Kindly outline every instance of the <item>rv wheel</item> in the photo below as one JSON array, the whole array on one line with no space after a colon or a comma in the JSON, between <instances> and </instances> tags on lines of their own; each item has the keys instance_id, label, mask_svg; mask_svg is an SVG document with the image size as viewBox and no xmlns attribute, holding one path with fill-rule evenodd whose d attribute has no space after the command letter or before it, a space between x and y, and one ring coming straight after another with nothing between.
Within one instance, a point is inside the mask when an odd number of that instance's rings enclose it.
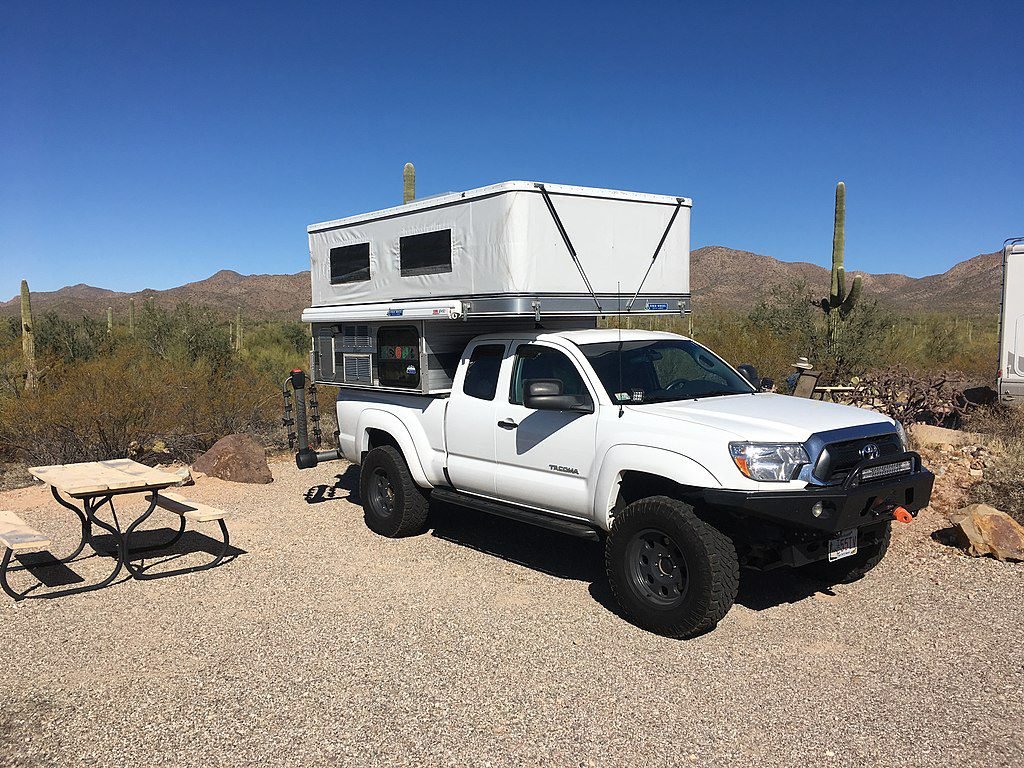
<instances>
[{"instance_id":1,"label":"rv wheel","mask_svg":"<svg viewBox=\"0 0 1024 768\"><path fill-rule=\"evenodd\" d=\"M415 483L401 453L392 446L381 446L370 451L363 460L360 476L360 494L364 512L364 520L369 528L380 535L396 538L422 533L426 528L429 503L426 495Z\"/></svg>"},{"instance_id":2,"label":"rv wheel","mask_svg":"<svg viewBox=\"0 0 1024 768\"><path fill-rule=\"evenodd\" d=\"M606 569L612 591L627 617L642 628L671 637L688 637L712 629L730 609L737 593L739 570L736 552L730 539L698 518L690 505L664 496L642 499L628 505L617 515L606 541Z\"/></svg>"}]
</instances>

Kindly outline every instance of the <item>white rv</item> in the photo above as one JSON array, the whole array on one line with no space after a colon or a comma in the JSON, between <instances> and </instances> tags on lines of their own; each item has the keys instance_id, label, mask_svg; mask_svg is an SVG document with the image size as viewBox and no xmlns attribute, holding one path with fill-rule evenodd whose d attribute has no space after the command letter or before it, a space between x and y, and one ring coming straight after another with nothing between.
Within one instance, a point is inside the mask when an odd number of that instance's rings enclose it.
<instances>
[{"instance_id":1,"label":"white rv","mask_svg":"<svg viewBox=\"0 0 1024 768\"><path fill-rule=\"evenodd\" d=\"M313 327L312 371L315 382L337 386L338 448L319 452L305 439L305 373L295 370L286 387L294 391L299 468L342 457L360 466L360 498L368 527L386 537L408 536L426 530L431 501L450 503L604 543L609 584L625 614L642 627L674 637L713 628L734 602L741 568L805 567L832 583L858 578L880 561L888 546L891 521L907 522L929 501L933 477L908 448L901 426L882 414L835 404L761 392L755 373L744 375L705 346L675 333L597 328L599 316L685 314L689 309L689 198L535 183L508 182L309 227L313 304L301 317Z\"/></svg>"},{"instance_id":2,"label":"white rv","mask_svg":"<svg viewBox=\"0 0 1024 768\"><path fill-rule=\"evenodd\" d=\"M1007 240L1003 248L1003 275L999 343L998 395L1002 402L1024 404L1024 236Z\"/></svg>"}]
</instances>

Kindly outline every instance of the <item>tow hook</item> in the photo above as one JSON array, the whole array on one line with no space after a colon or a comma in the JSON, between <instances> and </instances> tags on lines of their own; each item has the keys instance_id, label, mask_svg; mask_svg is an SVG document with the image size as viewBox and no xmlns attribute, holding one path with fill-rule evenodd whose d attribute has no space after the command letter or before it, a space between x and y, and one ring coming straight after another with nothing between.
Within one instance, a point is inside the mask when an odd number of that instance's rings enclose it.
<instances>
[{"instance_id":1,"label":"tow hook","mask_svg":"<svg viewBox=\"0 0 1024 768\"><path fill-rule=\"evenodd\" d=\"M914 518L912 514L902 506L897 506L893 509L892 513L895 520L901 523L908 524L912 522Z\"/></svg>"}]
</instances>

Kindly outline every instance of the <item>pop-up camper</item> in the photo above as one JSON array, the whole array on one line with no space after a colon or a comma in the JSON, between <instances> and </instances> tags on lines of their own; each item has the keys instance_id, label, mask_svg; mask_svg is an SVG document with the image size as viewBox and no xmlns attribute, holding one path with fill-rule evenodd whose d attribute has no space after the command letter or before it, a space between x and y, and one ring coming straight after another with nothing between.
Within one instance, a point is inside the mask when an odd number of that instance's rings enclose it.
<instances>
[{"instance_id":1,"label":"pop-up camper","mask_svg":"<svg viewBox=\"0 0 1024 768\"><path fill-rule=\"evenodd\" d=\"M1006 240L1003 250L1003 279L1000 324L998 390L1000 401L1024 405L1024 237Z\"/></svg>"},{"instance_id":2,"label":"pop-up camper","mask_svg":"<svg viewBox=\"0 0 1024 768\"><path fill-rule=\"evenodd\" d=\"M301 317L313 326L313 377L317 383L438 394L448 392L460 357L469 338L496 330L545 328L553 331L595 327L599 316L618 314L683 314L689 311L689 227L691 201L686 198L521 181L512 181L459 193L451 193L392 208L309 226L308 231L311 261L312 305Z\"/></svg>"}]
</instances>

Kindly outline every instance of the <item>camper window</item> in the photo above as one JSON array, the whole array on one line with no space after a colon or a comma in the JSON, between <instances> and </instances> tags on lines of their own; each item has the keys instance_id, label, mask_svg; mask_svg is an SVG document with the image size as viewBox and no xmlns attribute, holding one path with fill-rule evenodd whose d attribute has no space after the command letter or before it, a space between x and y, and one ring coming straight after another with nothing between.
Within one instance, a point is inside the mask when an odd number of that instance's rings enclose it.
<instances>
[{"instance_id":1,"label":"camper window","mask_svg":"<svg viewBox=\"0 0 1024 768\"><path fill-rule=\"evenodd\" d=\"M404 326L393 328L381 328L378 332L378 378L381 386L390 387L417 388L420 382L419 334L415 327Z\"/></svg>"},{"instance_id":2,"label":"camper window","mask_svg":"<svg viewBox=\"0 0 1024 768\"><path fill-rule=\"evenodd\" d=\"M400 237L400 269L402 277L452 272L452 254L451 229Z\"/></svg>"},{"instance_id":3,"label":"camper window","mask_svg":"<svg viewBox=\"0 0 1024 768\"><path fill-rule=\"evenodd\" d=\"M468 396L488 401L493 400L496 393L499 373L506 346L502 344L496 345L482 345L475 348L469 361L462 391Z\"/></svg>"},{"instance_id":4,"label":"camper window","mask_svg":"<svg viewBox=\"0 0 1024 768\"><path fill-rule=\"evenodd\" d=\"M330 249L330 281L332 285L339 284L366 281L370 279L370 243L361 243L337 247Z\"/></svg>"}]
</instances>

